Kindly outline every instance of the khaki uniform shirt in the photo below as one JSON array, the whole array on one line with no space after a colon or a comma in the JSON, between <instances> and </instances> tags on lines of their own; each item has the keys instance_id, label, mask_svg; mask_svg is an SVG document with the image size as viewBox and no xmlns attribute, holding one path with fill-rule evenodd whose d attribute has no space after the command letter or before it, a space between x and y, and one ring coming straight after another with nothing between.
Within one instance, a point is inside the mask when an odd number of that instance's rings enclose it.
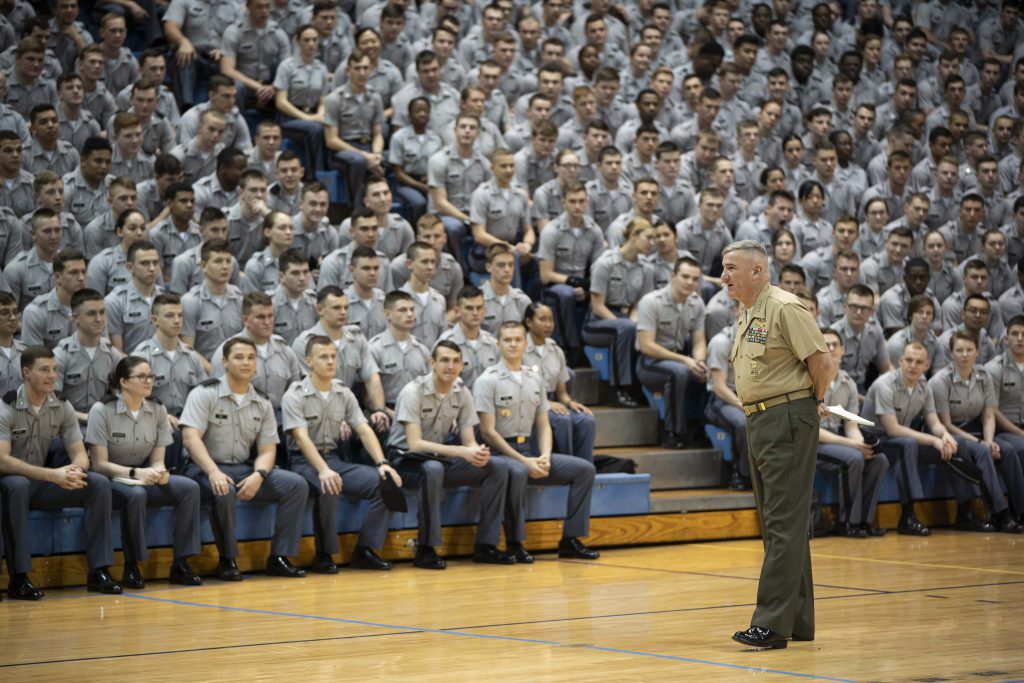
<instances>
[{"instance_id":1,"label":"khaki uniform shirt","mask_svg":"<svg viewBox=\"0 0 1024 683\"><path fill-rule=\"evenodd\" d=\"M743 403L747 404L812 387L812 381L804 360L816 352L828 352L823 337L813 317L797 297L772 285L767 285L759 295L752 308L740 314L731 359L734 365L737 393Z\"/></svg>"},{"instance_id":2,"label":"khaki uniform shirt","mask_svg":"<svg viewBox=\"0 0 1024 683\"><path fill-rule=\"evenodd\" d=\"M388 329L369 340L369 350L380 371L386 403L390 404L395 403L404 386L417 378L430 372L429 365L430 349L411 334L404 351Z\"/></svg>"},{"instance_id":3,"label":"khaki uniform shirt","mask_svg":"<svg viewBox=\"0 0 1024 683\"><path fill-rule=\"evenodd\" d=\"M478 413L487 413L495 415L495 430L504 438L529 437L539 416L549 410L544 381L540 374L523 365L517 377L502 360L488 369L478 378L474 395Z\"/></svg>"},{"instance_id":4,"label":"khaki uniform shirt","mask_svg":"<svg viewBox=\"0 0 1024 683\"><path fill-rule=\"evenodd\" d=\"M460 324L456 324L455 326L443 332L437 341L450 340L458 344L462 352L464 367L460 375L467 388L473 390L475 381L485 370L498 363L501 357L497 341L489 332L480 329L478 339L470 341L466 336Z\"/></svg>"}]
</instances>

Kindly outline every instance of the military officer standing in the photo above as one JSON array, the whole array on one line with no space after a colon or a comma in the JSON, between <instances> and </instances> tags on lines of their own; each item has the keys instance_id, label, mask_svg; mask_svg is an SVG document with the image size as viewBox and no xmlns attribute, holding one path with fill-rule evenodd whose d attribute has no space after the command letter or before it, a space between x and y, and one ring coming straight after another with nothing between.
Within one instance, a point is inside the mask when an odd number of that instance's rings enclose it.
<instances>
[{"instance_id":1,"label":"military officer standing","mask_svg":"<svg viewBox=\"0 0 1024 683\"><path fill-rule=\"evenodd\" d=\"M798 298L770 284L768 255L760 242L745 240L729 244L723 251L723 281L729 296L742 304L732 354L737 393L746 414L752 484L761 523L765 554L759 581L757 603L749 629L733 634L734 641L761 648L785 648L789 639L812 640L814 636L813 586L808 531L813 478L818 442L819 419L828 415L821 401L831 377L832 360L814 318Z\"/></svg>"},{"instance_id":2,"label":"military officer standing","mask_svg":"<svg viewBox=\"0 0 1024 683\"><path fill-rule=\"evenodd\" d=\"M225 581L239 581L243 579L235 559L238 554L235 526L237 500L277 504L275 528L265 571L273 576L302 577L306 572L293 566L287 558L298 554L305 506L308 498L308 485L300 475L274 468L278 439L276 422L270 401L251 386L257 363L257 348L251 340L234 337L223 346L225 375L219 379L207 380L189 394L180 421L183 431L183 441L192 461L186 473L200 484L204 499L213 503L211 518L220 557L216 576Z\"/></svg>"},{"instance_id":3,"label":"military officer standing","mask_svg":"<svg viewBox=\"0 0 1024 683\"><path fill-rule=\"evenodd\" d=\"M402 479L387 461L371 426L364 416L352 391L335 377L337 352L334 343L327 336L317 335L309 339L305 356L311 374L290 386L282 399L282 425L287 437L290 469L304 477L316 493L315 524L316 556L310 570L319 573L335 573L337 569L331 556L339 551L337 524L337 503L339 494L371 501L351 559L352 568L387 570L393 565L376 554L384 542L390 519L390 514L381 495L380 482L388 474L400 485ZM338 452L345 423L359 438L376 466L344 462Z\"/></svg>"}]
</instances>

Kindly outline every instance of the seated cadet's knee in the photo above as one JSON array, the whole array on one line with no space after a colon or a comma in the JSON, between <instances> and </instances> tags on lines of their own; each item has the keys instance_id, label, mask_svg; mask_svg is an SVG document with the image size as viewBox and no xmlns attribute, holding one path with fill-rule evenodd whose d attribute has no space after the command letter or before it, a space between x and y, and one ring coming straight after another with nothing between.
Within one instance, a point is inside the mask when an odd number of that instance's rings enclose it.
<instances>
[{"instance_id":1,"label":"seated cadet's knee","mask_svg":"<svg viewBox=\"0 0 1024 683\"><path fill-rule=\"evenodd\" d=\"M577 459L574 463L574 467L577 469L576 480L582 483L590 482L591 483L596 479L596 468L591 462Z\"/></svg>"},{"instance_id":2,"label":"seated cadet's knee","mask_svg":"<svg viewBox=\"0 0 1024 683\"><path fill-rule=\"evenodd\" d=\"M276 475L275 488L280 491L282 495L289 497L301 497L306 500L309 495L309 489L308 482L299 474L285 470L276 469L273 471Z\"/></svg>"},{"instance_id":3,"label":"seated cadet's knee","mask_svg":"<svg viewBox=\"0 0 1024 683\"><path fill-rule=\"evenodd\" d=\"M146 487L140 486L129 486L118 489L112 493L119 506L127 510L135 510L146 507L148 498L146 491Z\"/></svg>"},{"instance_id":4,"label":"seated cadet's knee","mask_svg":"<svg viewBox=\"0 0 1024 683\"><path fill-rule=\"evenodd\" d=\"M87 488L92 489L95 493L95 495L106 495L109 499L111 488L110 479L103 475L95 472L87 472Z\"/></svg>"},{"instance_id":5,"label":"seated cadet's knee","mask_svg":"<svg viewBox=\"0 0 1024 683\"><path fill-rule=\"evenodd\" d=\"M23 500L27 501L30 492L31 482L28 478L20 475L7 475L0 478L0 488L3 492L6 500L13 502Z\"/></svg>"},{"instance_id":6,"label":"seated cadet's knee","mask_svg":"<svg viewBox=\"0 0 1024 683\"><path fill-rule=\"evenodd\" d=\"M522 485L526 483L529 477L528 469L524 464L503 456L492 456L491 461L493 463L497 461L499 467L503 467L507 472L507 477L511 485L516 486Z\"/></svg>"},{"instance_id":7,"label":"seated cadet's knee","mask_svg":"<svg viewBox=\"0 0 1024 683\"><path fill-rule=\"evenodd\" d=\"M431 460L420 462L421 485L425 487L436 486L440 486L443 481L445 473L445 467L443 463Z\"/></svg>"},{"instance_id":8,"label":"seated cadet's knee","mask_svg":"<svg viewBox=\"0 0 1024 683\"><path fill-rule=\"evenodd\" d=\"M521 464L503 456L496 456L492 455L483 469L487 474L489 478L496 478L506 481L511 478L515 467L519 467L525 472L526 468Z\"/></svg>"},{"instance_id":9,"label":"seated cadet's knee","mask_svg":"<svg viewBox=\"0 0 1024 683\"><path fill-rule=\"evenodd\" d=\"M889 469L890 462L886 454L880 452L875 454L874 458L872 459L872 463L874 463L874 467L881 469L883 473Z\"/></svg>"}]
</instances>

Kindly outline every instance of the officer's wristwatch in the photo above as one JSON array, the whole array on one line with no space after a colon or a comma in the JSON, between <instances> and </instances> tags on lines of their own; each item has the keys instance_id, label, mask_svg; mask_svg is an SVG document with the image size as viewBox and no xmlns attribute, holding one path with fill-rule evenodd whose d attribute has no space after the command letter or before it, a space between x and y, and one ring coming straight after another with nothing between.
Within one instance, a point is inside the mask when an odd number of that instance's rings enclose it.
<instances>
[{"instance_id":1,"label":"officer's wristwatch","mask_svg":"<svg viewBox=\"0 0 1024 683\"><path fill-rule=\"evenodd\" d=\"M818 405L824 405L824 403L825 403L823 399L815 399L815 403Z\"/></svg>"}]
</instances>

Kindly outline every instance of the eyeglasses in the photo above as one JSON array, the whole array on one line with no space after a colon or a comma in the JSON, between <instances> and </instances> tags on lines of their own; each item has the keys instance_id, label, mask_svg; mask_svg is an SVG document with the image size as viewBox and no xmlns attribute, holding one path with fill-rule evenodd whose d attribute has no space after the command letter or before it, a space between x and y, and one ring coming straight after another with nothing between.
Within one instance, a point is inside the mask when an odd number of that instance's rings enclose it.
<instances>
[{"instance_id":1,"label":"eyeglasses","mask_svg":"<svg viewBox=\"0 0 1024 683\"><path fill-rule=\"evenodd\" d=\"M155 376L151 374L141 374L137 375L133 375L128 378L131 379L137 379L143 382L151 382L155 380Z\"/></svg>"},{"instance_id":2,"label":"eyeglasses","mask_svg":"<svg viewBox=\"0 0 1024 683\"><path fill-rule=\"evenodd\" d=\"M850 309L852 311L856 313L861 314L870 312L874 310L874 306L853 304L848 303L847 305Z\"/></svg>"},{"instance_id":3,"label":"eyeglasses","mask_svg":"<svg viewBox=\"0 0 1024 683\"><path fill-rule=\"evenodd\" d=\"M18 317L18 311L15 309L0 309L0 318L14 319Z\"/></svg>"}]
</instances>

